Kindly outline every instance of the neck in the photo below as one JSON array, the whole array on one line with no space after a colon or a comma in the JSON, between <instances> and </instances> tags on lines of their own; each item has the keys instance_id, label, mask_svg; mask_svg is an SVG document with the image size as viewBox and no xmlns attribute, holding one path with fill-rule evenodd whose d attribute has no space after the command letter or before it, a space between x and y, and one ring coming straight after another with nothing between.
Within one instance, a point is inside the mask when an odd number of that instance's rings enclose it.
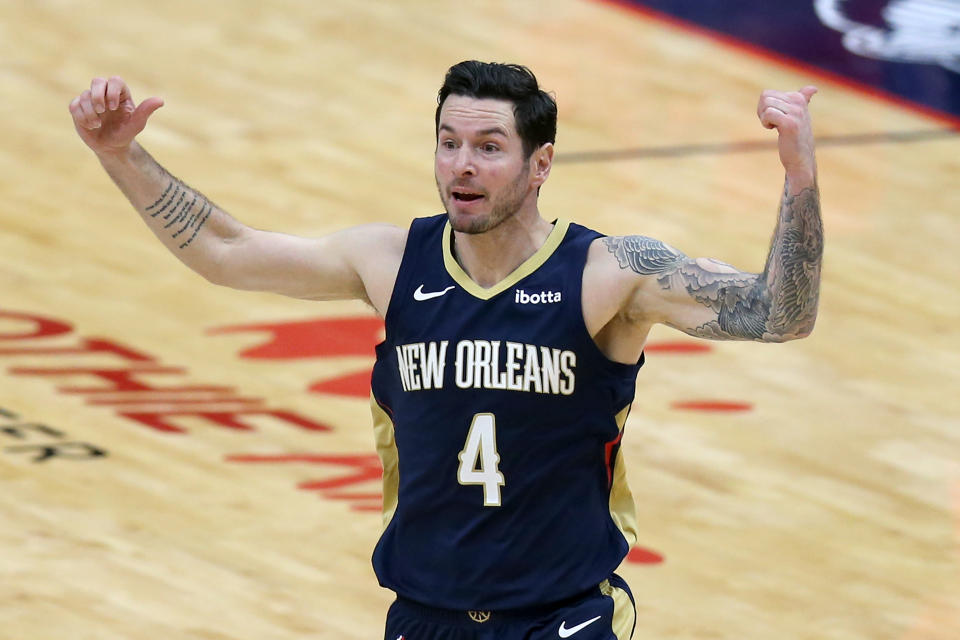
<instances>
[{"instance_id":1,"label":"neck","mask_svg":"<svg viewBox=\"0 0 960 640\"><path fill-rule=\"evenodd\" d=\"M471 279L483 288L490 288L503 280L541 247L554 227L540 216L537 210L526 213L521 211L489 231L479 234L468 234L454 231L453 253L458 262Z\"/></svg>"}]
</instances>

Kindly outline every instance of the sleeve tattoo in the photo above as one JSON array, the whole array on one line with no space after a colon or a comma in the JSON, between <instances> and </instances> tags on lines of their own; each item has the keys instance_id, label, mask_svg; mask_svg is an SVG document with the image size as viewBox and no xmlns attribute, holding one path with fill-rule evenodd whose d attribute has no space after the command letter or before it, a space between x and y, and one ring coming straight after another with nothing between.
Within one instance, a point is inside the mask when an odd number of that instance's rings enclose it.
<instances>
[{"instance_id":1,"label":"sleeve tattoo","mask_svg":"<svg viewBox=\"0 0 960 640\"><path fill-rule=\"evenodd\" d=\"M779 342L807 335L812 329L817 309L823 242L818 191L814 188L808 188L793 196L784 195L778 223L764 272L760 274L743 273L723 263L709 259L692 259L662 242L643 236L608 237L603 240L609 251L615 255L621 269L630 269L640 275L655 276L660 287L666 291L684 291L696 302L716 313L716 319L696 327L681 326L672 322L666 323L691 335L704 338Z\"/></svg>"}]
</instances>

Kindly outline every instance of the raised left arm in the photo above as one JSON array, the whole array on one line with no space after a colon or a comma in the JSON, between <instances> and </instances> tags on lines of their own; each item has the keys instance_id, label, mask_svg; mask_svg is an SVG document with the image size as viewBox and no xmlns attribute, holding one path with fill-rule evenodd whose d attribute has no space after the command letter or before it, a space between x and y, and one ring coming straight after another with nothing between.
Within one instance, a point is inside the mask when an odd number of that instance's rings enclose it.
<instances>
[{"instance_id":1,"label":"raised left arm","mask_svg":"<svg viewBox=\"0 0 960 640\"><path fill-rule=\"evenodd\" d=\"M780 158L786 170L786 182L777 224L764 271L760 274L742 272L727 264L708 258L690 258L662 242L642 236L608 237L604 242L623 270L629 269L641 276L624 312L626 317L648 322L660 322L701 338L780 342L805 337L812 331L817 313L823 245L823 233L817 184L812 131L807 105L816 88L806 87L800 91L788 93L764 91L758 107L758 116L765 127L778 129Z\"/></svg>"}]
</instances>

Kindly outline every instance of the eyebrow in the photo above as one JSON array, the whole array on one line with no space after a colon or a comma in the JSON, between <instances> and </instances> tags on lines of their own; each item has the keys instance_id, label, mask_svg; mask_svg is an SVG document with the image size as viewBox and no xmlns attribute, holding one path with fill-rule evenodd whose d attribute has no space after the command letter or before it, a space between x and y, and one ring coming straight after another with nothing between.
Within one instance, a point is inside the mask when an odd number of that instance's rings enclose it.
<instances>
[{"instance_id":1,"label":"eyebrow","mask_svg":"<svg viewBox=\"0 0 960 640\"><path fill-rule=\"evenodd\" d=\"M487 135L499 135L508 138L509 136L503 127L497 126L494 127L478 131L477 134L482 136ZM439 130L453 133L457 131L448 125L444 124L439 126Z\"/></svg>"}]
</instances>

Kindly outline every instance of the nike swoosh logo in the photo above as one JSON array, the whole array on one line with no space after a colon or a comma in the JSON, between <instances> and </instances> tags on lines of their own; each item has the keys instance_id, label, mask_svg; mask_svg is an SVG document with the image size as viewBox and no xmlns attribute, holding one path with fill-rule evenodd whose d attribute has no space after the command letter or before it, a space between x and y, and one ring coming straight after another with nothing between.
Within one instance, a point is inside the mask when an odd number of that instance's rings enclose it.
<instances>
[{"instance_id":1,"label":"nike swoosh logo","mask_svg":"<svg viewBox=\"0 0 960 640\"><path fill-rule=\"evenodd\" d=\"M565 628L565 620L561 624L558 633L560 638L567 638L577 633L586 627L600 619L602 616L597 616L592 619L570 628Z\"/></svg>"},{"instance_id":2,"label":"nike swoosh logo","mask_svg":"<svg viewBox=\"0 0 960 640\"><path fill-rule=\"evenodd\" d=\"M423 301L442 296L450 290L456 287L452 285L441 291L423 293L423 285L420 285L414 293L414 299L418 301Z\"/></svg>"}]
</instances>

